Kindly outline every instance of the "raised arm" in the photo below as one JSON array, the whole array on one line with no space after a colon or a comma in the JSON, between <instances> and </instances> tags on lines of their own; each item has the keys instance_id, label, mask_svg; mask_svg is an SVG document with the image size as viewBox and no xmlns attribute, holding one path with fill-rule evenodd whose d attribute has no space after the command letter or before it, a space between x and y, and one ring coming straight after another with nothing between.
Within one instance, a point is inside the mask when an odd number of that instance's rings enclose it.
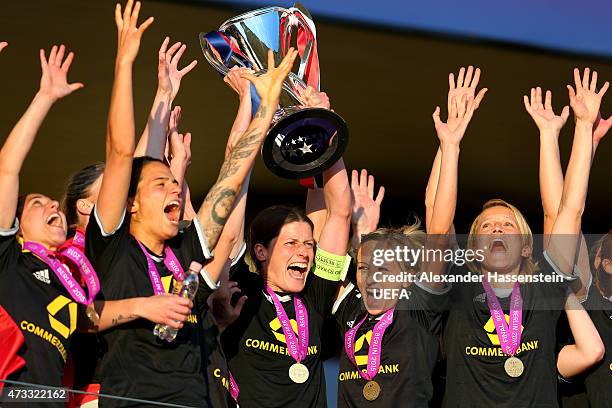
<instances>
[{"instance_id":1,"label":"raised arm","mask_svg":"<svg viewBox=\"0 0 612 408\"><path fill-rule=\"evenodd\" d=\"M58 46L54 45L51 50L48 61L44 50L40 49L40 60L42 73L41 77L40 88L26 111L12 130L0 151L0 189L2 193L0 199L0 229L6 230L11 228L15 219L19 188L19 174L23 163L32 146L37 133L44 119L55 102L60 99L83 87L81 83L68 84L67 75L74 56L72 51L64 58L66 49L64 45ZM0 50L6 47L7 43L0 43Z\"/></svg>"},{"instance_id":2,"label":"raised arm","mask_svg":"<svg viewBox=\"0 0 612 408\"><path fill-rule=\"evenodd\" d=\"M152 16L139 26L137 24L140 8L140 2L136 2L133 8L133 0L129 0L122 15L121 7L118 3L115 10L115 20L118 32L118 46L115 64L115 77L112 89L106 140L106 164L102 183L97 203L97 212L105 232L109 232L117 228L125 210L131 173L132 161L135 149L135 133L132 86L132 67L139 50L141 37L145 31L153 22Z\"/></svg>"},{"instance_id":3,"label":"raised arm","mask_svg":"<svg viewBox=\"0 0 612 408\"><path fill-rule=\"evenodd\" d=\"M565 378L570 378L580 374L599 362L603 357L605 352L604 345L598 332L587 312L573 294L570 294L566 302L565 309L572 334L574 340L574 344L567 345L562 348L557 358L557 371Z\"/></svg>"},{"instance_id":4,"label":"raised arm","mask_svg":"<svg viewBox=\"0 0 612 408\"><path fill-rule=\"evenodd\" d=\"M427 227L427 232L431 234L447 234L452 230L457 198L458 165L459 151L459 146L476 107L480 103L486 92L486 88L481 90L475 98L472 96L475 90L474 82L479 82L480 70L476 70L474 77L472 78L472 67L469 67L464 79L463 68L459 72L457 87L465 90L459 93L449 91L448 106L448 119L446 123L442 122L440 118L440 108L437 106L433 114L433 118L437 135L440 142L440 170L430 223ZM450 90L455 89L452 73L449 78Z\"/></svg>"},{"instance_id":5,"label":"raised arm","mask_svg":"<svg viewBox=\"0 0 612 408\"><path fill-rule=\"evenodd\" d=\"M530 97L524 96L525 108L534 121L539 130L540 136L540 158L539 169L540 191L544 213L544 244L547 245L554 224L558 214L562 196L564 179L561 165L558 138L560 131L566 122L569 115L569 106L565 106L562 110L561 115L555 115L552 106L552 96L551 91L546 91L544 103L542 103L542 91L540 87L531 89ZM580 273L580 281L571 286L579 300L583 300L586 296L591 276L591 270L586 242L583 235L580 240L579 254L576 264ZM593 132L593 158L598 143L605 135L610 126L611 120L603 120L599 114Z\"/></svg>"},{"instance_id":6,"label":"raised arm","mask_svg":"<svg viewBox=\"0 0 612 408\"><path fill-rule=\"evenodd\" d=\"M158 86L154 101L143 133L134 152L134 157L147 156L163 159L165 150L167 132L168 128L172 105L180 88L182 78L190 72L197 64L197 60L192 61L191 63L182 69L178 70L178 64L187 46L178 42L168 48L170 38L166 37L163 42L158 53Z\"/></svg>"},{"instance_id":7,"label":"raised arm","mask_svg":"<svg viewBox=\"0 0 612 408\"><path fill-rule=\"evenodd\" d=\"M578 238L580 233L582 216L584 209L593 154L593 127L599 115L601 100L610 85L607 81L597 93L597 72L593 72L593 76L589 76L589 68L586 68L582 80L580 76L578 69L574 69L574 75L576 90L568 85L571 106L575 114L576 122L573 145L564 183L562 196L558 214L551 231L552 235L546 249L549 257L561 272L568 275L572 273L575 262L575 253L580 242Z\"/></svg>"},{"instance_id":8,"label":"raised arm","mask_svg":"<svg viewBox=\"0 0 612 408\"><path fill-rule=\"evenodd\" d=\"M356 170L352 171L351 183L352 205L352 212L351 221L353 229L353 234L351 240L351 247L355 255L361 242L361 237L376 230L380 217L380 209L385 191L384 187L380 186L378 192L374 198L375 186L375 180L373 175L368 175L367 169L362 169L360 173Z\"/></svg>"},{"instance_id":9,"label":"raised arm","mask_svg":"<svg viewBox=\"0 0 612 408\"><path fill-rule=\"evenodd\" d=\"M261 99L260 105L248 128L241 137L237 140L236 144L226 158L221 168L218 179L207 195L197 215L198 220L201 226L210 249L214 248L234 204L236 197L252 167L265 137L269 129L274 113L277 108L282 84L294 62L297 53L292 47L279 66L275 68L274 57L271 50L268 55L268 71L259 77L249 73L242 73L241 76L251 81L254 85Z\"/></svg>"},{"instance_id":10,"label":"raised arm","mask_svg":"<svg viewBox=\"0 0 612 408\"><path fill-rule=\"evenodd\" d=\"M469 66L466 71L465 67L460 68L456 83L454 73L449 73L449 90L447 98L447 105L448 119L446 123L440 121L440 109L438 106L433 114L434 122L439 139L441 130L443 135L457 134L461 139L473 112L478 108L488 89L484 88L476 93L481 73L480 69ZM426 226L427 232L440 233L440 224L434 226L435 230L431 230L433 215L439 187L440 177L442 170L442 142L436 153L426 189L425 205L426 209ZM442 222L442 226L450 221L450 226L441 229L446 232L452 230L452 220L454 216L454 208L456 204L456 184L457 170L448 173L441 191L444 194L450 194L455 197L451 208L446 209L445 219L441 221L442 209L438 207L438 223ZM458 142L456 147L446 138L445 146L446 156L446 167L452 169L453 163L456 159L458 164ZM473 100L469 119L466 115L467 100ZM454 194L452 187L453 173L455 182ZM437 201L439 204L445 201Z\"/></svg>"},{"instance_id":11,"label":"raised arm","mask_svg":"<svg viewBox=\"0 0 612 408\"><path fill-rule=\"evenodd\" d=\"M314 188L309 188L307 192L306 207L306 214L313 223L314 227L313 236L317 242L320 237L327 215L324 193L322 188L316 187ZM329 98L325 92L319 92L310 86L304 90L298 88L302 102L303 107L331 109Z\"/></svg>"},{"instance_id":12,"label":"raised arm","mask_svg":"<svg viewBox=\"0 0 612 408\"><path fill-rule=\"evenodd\" d=\"M558 213L563 189L563 175L561 166L558 139L560 131L565 124L569 115L569 106L564 107L560 115L555 114L552 107L552 91L546 91L544 104L542 98L542 92L541 87L531 88L530 97L523 96L525 108L538 128L540 137L540 155L539 170L540 192L544 214L544 231L545 237L550 234L553 225Z\"/></svg>"},{"instance_id":13,"label":"raised arm","mask_svg":"<svg viewBox=\"0 0 612 408\"><path fill-rule=\"evenodd\" d=\"M337 255L343 255L347 253L352 208L351 203L351 193L348 179L348 175L342 158L331 167L323 173L324 183L323 191L324 195L327 214L318 244L323 250Z\"/></svg>"}]
</instances>

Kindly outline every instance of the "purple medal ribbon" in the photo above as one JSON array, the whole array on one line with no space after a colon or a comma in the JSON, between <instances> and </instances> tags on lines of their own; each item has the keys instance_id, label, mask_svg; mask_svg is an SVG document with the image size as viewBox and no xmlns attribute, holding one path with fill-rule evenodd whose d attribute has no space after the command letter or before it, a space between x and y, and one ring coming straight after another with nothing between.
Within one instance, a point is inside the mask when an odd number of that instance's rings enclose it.
<instances>
[{"instance_id":1,"label":"purple medal ribbon","mask_svg":"<svg viewBox=\"0 0 612 408\"><path fill-rule=\"evenodd\" d=\"M155 295L166 293L164 288L158 271L150 255L142 243L137 240L140 247L146 258L148 267L148 272L153 288ZM173 273L174 278L178 281L183 281L185 278L185 273L178 260L171 249L165 246L164 251L165 256L164 261L165 266Z\"/></svg>"},{"instance_id":2,"label":"purple medal ribbon","mask_svg":"<svg viewBox=\"0 0 612 408\"><path fill-rule=\"evenodd\" d=\"M71 260L78 268L86 283L88 291L87 296L80 284L75 280L67 266L62 263L55 254L50 254L48 250L41 244L34 242L25 242L23 248L32 252L45 262L53 271L70 294L73 299L77 302L87 306L91 304L100 289L99 280L91 264L81 250L73 246L67 248L60 251L59 254Z\"/></svg>"},{"instance_id":3,"label":"purple medal ribbon","mask_svg":"<svg viewBox=\"0 0 612 408\"><path fill-rule=\"evenodd\" d=\"M378 323L376 323L372 331L372 336L368 353L368 358L367 371L358 370L361 377L368 381L372 381L378 372L380 365L382 346L382 341L385 331L391 324L393 320L394 309L389 309L384 314ZM367 312L358 324L355 325L345 333L345 347L346 353L350 361L358 368L355 358L354 351L354 343L356 334L358 330L364 322L368 315Z\"/></svg>"},{"instance_id":4,"label":"purple medal ribbon","mask_svg":"<svg viewBox=\"0 0 612 408\"><path fill-rule=\"evenodd\" d=\"M522 300L518 281L513 288L510 303L510 315L509 324L506 322L503 310L489 282L484 278L482 283L487 295L487 301L493 321L494 322L502 350L506 354L512 356L516 354L521 340L522 312Z\"/></svg>"},{"instance_id":5,"label":"purple medal ribbon","mask_svg":"<svg viewBox=\"0 0 612 408\"><path fill-rule=\"evenodd\" d=\"M230 394L236 403L237 401L238 403L239 388L233 376L229 370L229 368L228 367L229 386L229 390Z\"/></svg>"},{"instance_id":6,"label":"purple medal ribbon","mask_svg":"<svg viewBox=\"0 0 612 408\"><path fill-rule=\"evenodd\" d=\"M302 300L297 294L293 296L298 331L299 341L291 325L288 317L278 297L270 287L266 285L266 290L272 299L276 310L276 314L281 324L283 332L285 336L288 351L291 357L299 363L307 356L309 336L307 314L305 306Z\"/></svg>"}]
</instances>

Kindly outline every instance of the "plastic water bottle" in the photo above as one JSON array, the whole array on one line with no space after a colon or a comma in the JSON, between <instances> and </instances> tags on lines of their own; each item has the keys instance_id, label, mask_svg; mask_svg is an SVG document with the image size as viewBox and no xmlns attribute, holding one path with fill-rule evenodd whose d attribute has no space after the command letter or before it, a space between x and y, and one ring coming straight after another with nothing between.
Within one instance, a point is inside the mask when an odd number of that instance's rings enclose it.
<instances>
[{"instance_id":1,"label":"plastic water bottle","mask_svg":"<svg viewBox=\"0 0 612 408\"><path fill-rule=\"evenodd\" d=\"M191 262L187 275L183 281L177 281L173 288L172 293L182 297L188 298L193 301L197 292L199 284L199 273L203 266L197 262L193 261ZM154 334L159 337L159 338L168 342L172 342L175 340L178 330L167 325L157 324L154 330Z\"/></svg>"}]
</instances>

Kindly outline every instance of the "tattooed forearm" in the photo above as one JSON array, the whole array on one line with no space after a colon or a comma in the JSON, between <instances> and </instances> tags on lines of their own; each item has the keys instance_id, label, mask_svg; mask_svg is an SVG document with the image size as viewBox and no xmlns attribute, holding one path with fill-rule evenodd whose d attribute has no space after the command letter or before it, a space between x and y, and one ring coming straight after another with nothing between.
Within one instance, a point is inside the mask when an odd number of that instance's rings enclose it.
<instances>
[{"instance_id":1,"label":"tattooed forearm","mask_svg":"<svg viewBox=\"0 0 612 408\"><path fill-rule=\"evenodd\" d=\"M211 216L212 220L219 225L225 225L226 221L229 216L235 200L236 195L236 191L227 188L220 192L212 207Z\"/></svg>"},{"instance_id":2,"label":"tattooed forearm","mask_svg":"<svg viewBox=\"0 0 612 408\"><path fill-rule=\"evenodd\" d=\"M241 167L240 161L249 157L260 145L262 138L262 133L256 129L251 133L241 138L240 139L230 153L228 157L224 162L221 168L217 182L219 182L234 175Z\"/></svg>"},{"instance_id":3,"label":"tattooed forearm","mask_svg":"<svg viewBox=\"0 0 612 408\"><path fill-rule=\"evenodd\" d=\"M261 105L255 115L254 118L264 118L267 112L267 108L265 105Z\"/></svg>"},{"instance_id":4,"label":"tattooed forearm","mask_svg":"<svg viewBox=\"0 0 612 408\"><path fill-rule=\"evenodd\" d=\"M216 184L209 192L204 201L203 206L203 211L201 220L204 234L210 248L213 248L217 242L224 226L230 214L237 195L237 191L225 185Z\"/></svg>"},{"instance_id":5,"label":"tattooed forearm","mask_svg":"<svg viewBox=\"0 0 612 408\"><path fill-rule=\"evenodd\" d=\"M115 318L113 318L111 322L113 327L114 326L115 326L122 323L126 321L129 321L134 319L138 316L132 315L124 316L120 314Z\"/></svg>"}]
</instances>

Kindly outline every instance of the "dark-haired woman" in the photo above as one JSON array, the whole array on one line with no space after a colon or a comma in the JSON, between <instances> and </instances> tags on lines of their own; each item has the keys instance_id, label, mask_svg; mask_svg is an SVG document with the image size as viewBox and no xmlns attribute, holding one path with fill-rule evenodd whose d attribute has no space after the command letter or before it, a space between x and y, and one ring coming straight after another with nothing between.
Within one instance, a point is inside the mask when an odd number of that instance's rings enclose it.
<instances>
[{"instance_id":1,"label":"dark-haired woman","mask_svg":"<svg viewBox=\"0 0 612 408\"><path fill-rule=\"evenodd\" d=\"M501 200L489 200L472 224L467 247L480 252L481 258L470 264L470 271L455 270L454 276L481 275L475 283L456 283L449 292L451 305L445 317L443 332L447 363L446 404L453 407L492 406L557 406L556 324L566 299L567 281L576 277L573 273L582 213L584 208L593 149L592 131L607 84L597 93L596 87L596 73L591 81L587 68L583 81L575 71L576 92L570 87L570 101L576 117L574 142L557 216L550 230L550 239L544 246L544 259L537 266L532 259L534 247L532 235L524 216L513 206ZM447 232L451 231L456 203L458 154L463 132L474 110L474 89L470 89L473 71L470 66L464 81L465 69L460 70L457 94L448 96L451 106L448 122L441 122L437 108L434 120L440 143L438 167L433 168L439 175L435 186L436 203L440 195L442 206L435 209L431 222Z\"/></svg>"},{"instance_id":2,"label":"dark-haired woman","mask_svg":"<svg viewBox=\"0 0 612 408\"><path fill-rule=\"evenodd\" d=\"M145 158L133 159L135 144L132 90L132 66L137 54L142 34L153 20L147 20L140 26L136 25L140 6L129 1L122 17L120 6L116 11L119 39L108 129L106 167L99 196L93 212L95 221L89 223L86 234L86 248L101 279L101 294L105 300L117 300L166 292L181 277L190 261L195 260L203 263L217 243L230 209L251 166L272 120L273 108L277 105L281 86L297 53L292 49L277 69L272 60L265 75L250 78L262 99L260 110L227 158L218 179L192 222L179 233L179 225L182 202L181 188L168 166L160 160ZM198 319L199 311L206 307L206 299L216 286L217 277L203 273L191 316L179 331L171 346L154 336L152 324L140 318L104 333L104 341L109 345L101 364L101 392L154 401L196 406L209 406L208 384L202 369L201 326ZM116 400L100 399L100 406L114 406L122 404Z\"/></svg>"},{"instance_id":3,"label":"dark-haired woman","mask_svg":"<svg viewBox=\"0 0 612 408\"><path fill-rule=\"evenodd\" d=\"M309 190L309 202L320 202L328 211L321 223L313 222L302 209L283 206L269 207L260 212L251 223L247 237L248 251L247 259L233 266L231 278L237 281L247 300L238 319L222 333L222 342L232 375L231 380L236 389L238 402L241 407L326 407L325 384L321 354L324 344L321 333L325 317L329 315L337 292L339 279L345 267L350 221L350 190L344 164L341 160L323 174L324 186L320 191ZM311 89L303 98L307 106L329 107L327 96Z\"/></svg>"},{"instance_id":4,"label":"dark-haired woman","mask_svg":"<svg viewBox=\"0 0 612 408\"><path fill-rule=\"evenodd\" d=\"M18 351L26 363L25 368L14 374L10 379L24 382L60 387L70 342L85 305L90 304L99 289L95 276L87 260L81 252L60 250L66 239L67 228L65 216L60 210L58 202L42 194L27 194L18 201L19 173L42 122L56 101L83 87L80 83L69 84L67 80L68 71L74 57L72 52L65 56L65 45L52 47L48 60L44 50L40 50L42 73L40 88L27 110L8 136L0 152L0 277L0 303L22 331L26 346ZM79 267L90 283L87 290L83 290L71 276L66 263ZM10 404L9 388L5 388L4 406ZM17 236L23 243L18 242Z\"/></svg>"},{"instance_id":5,"label":"dark-haired woman","mask_svg":"<svg viewBox=\"0 0 612 408\"><path fill-rule=\"evenodd\" d=\"M180 107L175 107L172 111L172 104L180 88L182 79L196 66L196 60L180 70L178 64L186 46L178 42L169 47L170 38L166 36L159 50L158 85L146 126L134 152L136 157L145 155L161 159L170 152L172 156L170 166L177 179L181 184L190 158L178 151L183 149L184 137L190 141L191 134L182 135L178 133L177 127L180 116ZM154 323L165 324L175 328L187 319L187 305L186 300L162 294L150 296L104 302L99 300L95 302L98 319L95 325L91 325L85 330L90 331L105 330L115 325L127 323L125 316L141 317ZM62 208L65 213L68 227L68 239L65 245L74 245L84 250L86 229L100 190L105 163L96 163L85 167L70 176L62 203ZM99 348L95 334L77 333L73 346L71 362L74 369L74 376L64 379L67 385L73 377L73 386L93 394L99 392L99 385L94 379L95 368L99 357ZM92 394L75 394L72 399L76 407L96 399ZM181 313L181 319L176 320L169 317L172 312ZM170 148L166 148L166 141L169 137L173 142Z\"/></svg>"}]
</instances>

